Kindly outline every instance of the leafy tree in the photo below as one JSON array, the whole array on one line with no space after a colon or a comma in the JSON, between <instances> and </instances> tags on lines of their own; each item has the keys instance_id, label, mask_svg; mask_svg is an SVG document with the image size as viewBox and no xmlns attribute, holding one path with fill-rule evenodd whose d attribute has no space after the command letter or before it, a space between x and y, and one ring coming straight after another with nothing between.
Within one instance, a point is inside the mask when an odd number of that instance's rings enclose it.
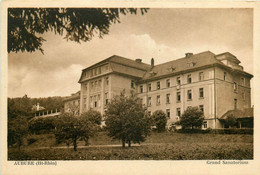
<instances>
[{"instance_id":1,"label":"leafy tree","mask_svg":"<svg viewBox=\"0 0 260 175\"><path fill-rule=\"evenodd\" d=\"M152 119L153 123L156 127L156 129L158 132L162 132L166 130L165 129L167 122L167 118L166 113L161 110L156 110L152 115Z\"/></svg>"},{"instance_id":2,"label":"leafy tree","mask_svg":"<svg viewBox=\"0 0 260 175\"><path fill-rule=\"evenodd\" d=\"M53 131L55 128L55 118L53 117L47 117L43 118L42 117L38 118L34 118L29 121L29 129L30 133L37 134L45 133L49 133Z\"/></svg>"},{"instance_id":3,"label":"leafy tree","mask_svg":"<svg viewBox=\"0 0 260 175\"><path fill-rule=\"evenodd\" d=\"M179 122L183 129L189 128L194 129L194 127L201 127L203 122L204 118L203 112L197 107L188 107L181 116L180 121L181 122Z\"/></svg>"},{"instance_id":4,"label":"leafy tree","mask_svg":"<svg viewBox=\"0 0 260 175\"><path fill-rule=\"evenodd\" d=\"M84 119L88 120L93 123L97 125L101 125L102 118L101 113L92 109L88 110L88 111L81 114L81 117Z\"/></svg>"},{"instance_id":5,"label":"leafy tree","mask_svg":"<svg viewBox=\"0 0 260 175\"><path fill-rule=\"evenodd\" d=\"M24 116L18 116L15 118L13 118L8 121L8 145L11 146L16 144L19 151L20 151L20 147L21 147L23 143L23 139L26 138L26 137L28 133L28 125L27 118Z\"/></svg>"},{"instance_id":6,"label":"leafy tree","mask_svg":"<svg viewBox=\"0 0 260 175\"><path fill-rule=\"evenodd\" d=\"M234 115L233 114L229 114L231 115L228 115L226 119L225 118L224 123L228 126L232 127L236 126L237 122L237 121Z\"/></svg>"},{"instance_id":7,"label":"leafy tree","mask_svg":"<svg viewBox=\"0 0 260 175\"><path fill-rule=\"evenodd\" d=\"M96 125L91 122L91 121L81 117L76 117L70 113L63 113L55 120L55 124L56 128L55 132L55 136L57 140L57 142L64 142L68 144L69 144L70 141L72 141L74 147L74 151L77 151L77 142L79 139L84 140L88 139L89 137L94 135L94 133L96 130Z\"/></svg>"},{"instance_id":8,"label":"leafy tree","mask_svg":"<svg viewBox=\"0 0 260 175\"><path fill-rule=\"evenodd\" d=\"M142 105L141 100L132 92L130 96L126 96L124 91L119 95L115 96L111 101L111 102L107 104L107 109L105 112L106 121L105 119L106 128L109 132L108 135L114 139L118 139L121 140L123 149L126 142L130 148L131 142L135 143L139 143L144 141L146 136L148 136L150 132L151 124L149 119L147 115L145 115L145 110Z\"/></svg>"},{"instance_id":9,"label":"leafy tree","mask_svg":"<svg viewBox=\"0 0 260 175\"><path fill-rule=\"evenodd\" d=\"M36 50L40 50L43 54L42 42L46 40L39 35L49 31L55 32L55 34L63 35L65 32L65 39L77 42L84 41L84 42L89 41L93 38L94 34L98 34L100 38L109 33L109 28L113 22L114 23L120 22L120 14L126 15L128 13L133 14L137 14L137 9L131 8L128 9L124 8L8 8L8 52L15 52L22 51L33 52ZM141 13L143 14L147 12L147 9L140 9Z\"/></svg>"}]
</instances>

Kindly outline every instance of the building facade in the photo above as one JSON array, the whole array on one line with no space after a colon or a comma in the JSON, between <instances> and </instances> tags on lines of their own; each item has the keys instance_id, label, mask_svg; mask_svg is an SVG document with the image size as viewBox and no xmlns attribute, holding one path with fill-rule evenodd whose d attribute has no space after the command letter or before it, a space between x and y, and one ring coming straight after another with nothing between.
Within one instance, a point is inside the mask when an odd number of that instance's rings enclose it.
<instances>
[{"instance_id":1,"label":"building facade","mask_svg":"<svg viewBox=\"0 0 260 175\"><path fill-rule=\"evenodd\" d=\"M142 100L143 105L147 107L148 113L152 114L155 110L163 110L167 115L169 124L178 121L182 113L190 106L196 106L204 112L205 119L202 128L223 128L224 126L219 119L229 110L238 109L245 109L251 107L251 95L250 80L253 76L243 70L239 60L235 56L228 52L217 55L209 51L197 54L187 53L185 57L154 66L154 59L151 59L151 65L143 63L141 59L133 60L114 55L102 61L83 70L79 82L81 84L80 97L80 105L79 112L82 113L92 108L99 111L103 114L106 106L110 99L124 90L128 93L133 89Z\"/></svg>"},{"instance_id":2,"label":"building facade","mask_svg":"<svg viewBox=\"0 0 260 175\"><path fill-rule=\"evenodd\" d=\"M80 91L77 92L73 94L70 95L72 96L67 97L63 100L64 106L64 112L73 113L75 115L79 115L80 113Z\"/></svg>"}]
</instances>

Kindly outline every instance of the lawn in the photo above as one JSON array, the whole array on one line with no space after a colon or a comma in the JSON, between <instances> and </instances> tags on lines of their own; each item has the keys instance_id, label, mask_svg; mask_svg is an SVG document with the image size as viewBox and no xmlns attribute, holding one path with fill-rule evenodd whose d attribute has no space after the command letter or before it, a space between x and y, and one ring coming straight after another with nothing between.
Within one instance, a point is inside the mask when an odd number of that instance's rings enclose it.
<instances>
[{"instance_id":1,"label":"lawn","mask_svg":"<svg viewBox=\"0 0 260 175\"><path fill-rule=\"evenodd\" d=\"M71 148L66 148L65 144L55 145L55 138L51 135L34 136L39 137L36 142L23 148L21 153L17 152L14 148L8 148L8 160L194 160L217 159L253 159L253 136L249 135L199 134L162 133L153 133L145 142L130 148L112 147L106 145L120 144L120 142L115 140L111 140L103 131L94 138L90 138L90 147L78 148L77 153ZM58 146L65 146L62 148L54 148ZM80 141L79 145L84 145L84 143ZM96 144L99 147L95 147Z\"/></svg>"}]
</instances>

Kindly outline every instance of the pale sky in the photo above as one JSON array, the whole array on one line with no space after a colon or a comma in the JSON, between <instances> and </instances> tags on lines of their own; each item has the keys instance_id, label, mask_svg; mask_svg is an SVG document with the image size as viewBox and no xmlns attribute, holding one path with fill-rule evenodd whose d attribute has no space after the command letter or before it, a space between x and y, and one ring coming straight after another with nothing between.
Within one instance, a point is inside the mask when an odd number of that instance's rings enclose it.
<instances>
[{"instance_id":1,"label":"pale sky","mask_svg":"<svg viewBox=\"0 0 260 175\"><path fill-rule=\"evenodd\" d=\"M143 16L139 15L131 15L121 16L121 23L113 24L110 28L110 32L101 39L96 36L89 42L83 42L80 44L62 39L62 37L53 33L47 33L42 36L48 41L43 42L44 56L39 51L32 53L12 53L8 55L8 97L20 97L26 94L31 97L66 96L79 90L80 86L78 83L82 69L96 63L113 55L118 55L133 59L140 58L146 63L150 64L150 59L155 58L155 64L162 63L183 57L188 52L193 52L194 54L208 50L216 54L219 54L228 51L237 57L240 61L245 71L253 74L253 11L249 9L151 9Z\"/></svg>"}]
</instances>

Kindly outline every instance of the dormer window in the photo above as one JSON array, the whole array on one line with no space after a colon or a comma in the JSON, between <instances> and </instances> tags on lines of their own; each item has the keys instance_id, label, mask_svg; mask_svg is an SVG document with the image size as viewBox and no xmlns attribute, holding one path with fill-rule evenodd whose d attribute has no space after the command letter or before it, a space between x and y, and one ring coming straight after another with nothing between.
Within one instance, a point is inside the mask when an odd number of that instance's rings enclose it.
<instances>
[{"instance_id":1,"label":"dormer window","mask_svg":"<svg viewBox=\"0 0 260 175\"><path fill-rule=\"evenodd\" d=\"M193 67L197 64L195 62L186 63L188 64L188 67Z\"/></svg>"}]
</instances>

